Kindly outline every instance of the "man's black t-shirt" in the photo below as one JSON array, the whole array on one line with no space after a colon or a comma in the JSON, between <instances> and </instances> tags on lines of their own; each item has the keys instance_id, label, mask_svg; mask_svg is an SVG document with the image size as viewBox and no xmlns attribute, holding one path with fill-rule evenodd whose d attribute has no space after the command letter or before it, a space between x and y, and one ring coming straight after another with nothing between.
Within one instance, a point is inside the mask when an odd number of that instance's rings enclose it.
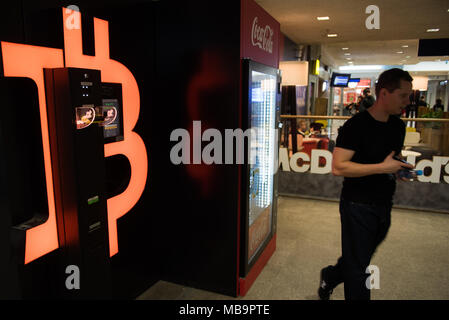
<instances>
[{"instance_id":1,"label":"man's black t-shirt","mask_svg":"<svg viewBox=\"0 0 449 320\"><path fill-rule=\"evenodd\" d=\"M340 128L336 142L336 147L348 149L356 152L350 161L362 164L373 164L380 163L393 151L395 151L395 155L399 155L402 149L405 135L405 125L403 121L395 116L390 116L387 122L378 121L373 118L368 111L364 111L347 120L345 124ZM386 203L391 202L394 194L396 185L395 176L392 174L376 174L367 176L354 178L344 177L342 193L342 198L351 201L365 203Z\"/></svg>"}]
</instances>

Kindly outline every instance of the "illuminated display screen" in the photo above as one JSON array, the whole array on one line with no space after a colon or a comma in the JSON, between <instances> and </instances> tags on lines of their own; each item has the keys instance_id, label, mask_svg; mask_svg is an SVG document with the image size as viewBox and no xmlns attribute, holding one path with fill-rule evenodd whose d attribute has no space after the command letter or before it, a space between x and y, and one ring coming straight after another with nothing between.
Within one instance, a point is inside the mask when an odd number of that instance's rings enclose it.
<instances>
[{"instance_id":1,"label":"illuminated display screen","mask_svg":"<svg viewBox=\"0 0 449 320\"><path fill-rule=\"evenodd\" d=\"M336 76L334 81L334 85L346 85L348 82L348 77L342 76Z\"/></svg>"},{"instance_id":2,"label":"illuminated display screen","mask_svg":"<svg viewBox=\"0 0 449 320\"><path fill-rule=\"evenodd\" d=\"M83 129L89 126L93 123L95 119L96 113L93 107L89 106L84 106L80 107L76 107L76 125L77 129Z\"/></svg>"},{"instance_id":3,"label":"illuminated display screen","mask_svg":"<svg viewBox=\"0 0 449 320\"><path fill-rule=\"evenodd\" d=\"M102 113L103 117L103 123L102 123L104 135L105 138L115 137L121 135L119 105L118 99L103 99Z\"/></svg>"},{"instance_id":4,"label":"illuminated display screen","mask_svg":"<svg viewBox=\"0 0 449 320\"><path fill-rule=\"evenodd\" d=\"M348 83L351 75L349 74L332 73L331 86L334 87L344 87L348 86Z\"/></svg>"},{"instance_id":5,"label":"illuminated display screen","mask_svg":"<svg viewBox=\"0 0 449 320\"><path fill-rule=\"evenodd\" d=\"M256 247L260 247L262 240L268 236L271 229L271 208L273 192L273 172L275 145L275 114L276 92L276 77L268 74L252 71L251 95L251 128L256 136L252 136L251 141L250 157L251 159L249 177L249 213L250 241L249 259L255 256L257 252ZM253 223L255 225L260 224L264 225L262 234L251 233ZM251 243L255 243L254 249L251 249Z\"/></svg>"}]
</instances>

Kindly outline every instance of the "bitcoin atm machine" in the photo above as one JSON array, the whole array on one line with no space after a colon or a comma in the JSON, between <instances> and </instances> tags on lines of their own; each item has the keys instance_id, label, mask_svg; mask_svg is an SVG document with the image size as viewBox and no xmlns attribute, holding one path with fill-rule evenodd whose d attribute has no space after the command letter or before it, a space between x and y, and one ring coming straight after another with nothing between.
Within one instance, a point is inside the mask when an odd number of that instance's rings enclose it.
<instances>
[{"instance_id":1,"label":"bitcoin atm machine","mask_svg":"<svg viewBox=\"0 0 449 320\"><path fill-rule=\"evenodd\" d=\"M111 289L108 230L106 177L104 147L105 143L115 142L123 139L123 130L121 84L101 83L101 72L96 70L73 68L58 68L56 69L45 69L45 76L50 144L53 171L59 242L61 249L61 272L58 276L58 291L62 292L63 297L97 299L111 298ZM68 274L65 267L74 266L78 269L80 277L79 288L67 288ZM68 270L77 270L72 267Z\"/></svg>"}]
</instances>

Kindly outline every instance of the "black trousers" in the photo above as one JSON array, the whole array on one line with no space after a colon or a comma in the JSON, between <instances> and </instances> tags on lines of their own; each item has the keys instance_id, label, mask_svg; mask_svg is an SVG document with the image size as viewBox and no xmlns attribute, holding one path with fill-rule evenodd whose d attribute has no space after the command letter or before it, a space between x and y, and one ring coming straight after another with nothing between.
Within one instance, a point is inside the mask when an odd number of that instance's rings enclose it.
<instances>
[{"instance_id":1,"label":"black trousers","mask_svg":"<svg viewBox=\"0 0 449 320\"><path fill-rule=\"evenodd\" d=\"M391 222L391 203L383 204L365 204L348 201L340 198L341 235L342 249L342 255L338 260L337 264L328 268L327 279L330 285L336 286L344 281L344 291L346 300L370 300L370 290L366 285L366 281L369 275L366 271L371 259L380 243L384 240L388 232Z\"/></svg>"}]
</instances>

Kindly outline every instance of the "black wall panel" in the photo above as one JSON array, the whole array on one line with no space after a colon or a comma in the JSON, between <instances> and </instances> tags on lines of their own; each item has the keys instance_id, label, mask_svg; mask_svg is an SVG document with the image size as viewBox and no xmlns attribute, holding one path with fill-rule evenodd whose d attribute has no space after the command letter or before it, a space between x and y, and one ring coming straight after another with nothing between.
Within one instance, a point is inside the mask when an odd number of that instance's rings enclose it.
<instances>
[{"instance_id":1,"label":"black wall panel","mask_svg":"<svg viewBox=\"0 0 449 320\"><path fill-rule=\"evenodd\" d=\"M204 170L204 165L173 165L170 160L170 149L175 143L170 141L170 133L177 128L189 128L194 120L202 120L203 130L207 127L217 128L224 134L225 129L239 128L240 32L240 1L228 1L218 10L207 1L65 1L27 1L10 4L7 10L0 10L0 40L63 49L62 6L77 5L82 14L83 53L94 56L93 16L109 21L110 57L126 66L133 74L139 87L140 99L140 116L135 129L145 142L148 156L148 178L144 193L133 209L118 220L119 253L112 258L113 296L117 298L134 298L160 279L171 281L232 295L237 293L237 255L238 169L237 165L212 165ZM56 298L57 294L52 283L52 276L56 271L59 249L23 267L17 267L19 282L17 295L26 298ZM107 167L108 172L121 171L107 182L126 186L130 169L125 158L119 156L109 159ZM189 93L197 89L197 103L194 108ZM37 164L43 159L37 155L31 155L28 160ZM9 100L13 101L17 91L6 92ZM207 85L194 85L199 77ZM35 174L43 175L42 165ZM39 123L35 113L32 122ZM27 89L21 93L31 97Z\"/></svg>"}]
</instances>

